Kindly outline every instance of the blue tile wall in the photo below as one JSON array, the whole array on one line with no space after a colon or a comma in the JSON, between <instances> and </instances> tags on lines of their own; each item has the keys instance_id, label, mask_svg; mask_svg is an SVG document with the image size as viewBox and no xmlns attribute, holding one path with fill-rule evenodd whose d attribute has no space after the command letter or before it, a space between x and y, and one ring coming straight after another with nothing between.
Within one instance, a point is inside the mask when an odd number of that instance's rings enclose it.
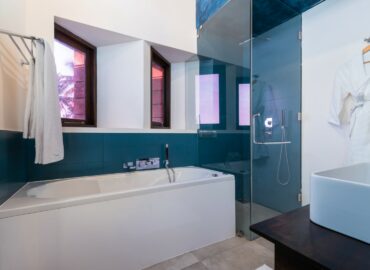
<instances>
[{"instance_id":1,"label":"blue tile wall","mask_svg":"<svg viewBox=\"0 0 370 270\"><path fill-rule=\"evenodd\" d=\"M36 165L33 163L34 159L34 141L28 141L27 148L28 152L27 165L28 177L29 181L92 175L109 173L124 172L122 166L124 162L133 161L138 158L155 157L160 157L162 161L164 157L164 145L169 143L170 149L170 160L173 167L198 165L198 145L197 134L150 133L139 133L135 134L125 133L116 133L112 134L108 133L64 133L65 159L57 163L46 165Z\"/></svg>"},{"instance_id":2,"label":"blue tile wall","mask_svg":"<svg viewBox=\"0 0 370 270\"><path fill-rule=\"evenodd\" d=\"M219 163L240 160L250 160L250 139L249 132L239 132L237 133L224 131L226 132L218 132L216 136L212 137L204 137L200 136L199 141L199 163L202 165L212 163Z\"/></svg>"},{"instance_id":3,"label":"blue tile wall","mask_svg":"<svg viewBox=\"0 0 370 270\"><path fill-rule=\"evenodd\" d=\"M92 134L66 133L63 135L65 150L65 159L59 162L46 165L40 165L34 164L35 152L34 147L34 141L32 140L27 141L27 151L28 155L27 160L27 169L29 181L50 179L99 174L104 172L104 152L103 145L104 139L103 134Z\"/></svg>"},{"instance_id":4,"label":"blue tile wall","mask_svg":"<svg viewBox=\"0 0 370 270\"><path fill-rule=\"evenodd\" d=\"M26 165L26 151L25 142L22 138L22 134L20 132L4 131L0 131L0 204L6 200L23 185L25 184L27 178L25 169Z\"/></svg>"},{"instance_id":5,"label":"blue tile wall","mask_svg":"<svg viewBox=\"0 0 370 270\"><path fill-rule=\"evenodd\" d=\"M23 185L28 181L42 180L111 173L124 172L122 166L124 162L133 161L138 158L155 157L160 157L163 162L164 156L164 148L165 144L169 144L170 148L170 157L171 165L175 167L184 166L195 166L199 165L198 158L198 134L150 133L140 133L136 134L120 133L111 134L109 133L67 133L63 134L65 150L65 159L59 162L47 165L38 165L34 164L35 153L34 149L35 145L33 140L23 140L21 132L0 131L0 204L5 201L19 189Z\"/></svg>"},{"instance_id":6,"label":"blue tile wall","mask_svg":"<svg viewBox=\"0 0 370 270\"><path fill-rule=\"evenodd\" d=\"M236 200L243 202L250 202L250 162L249 164L250 156L250 137L249 130L239 131L240 132L230 131L218 131L216 135L210 136L204 136L200 135L198 144L199 150L199 160L200 166L208 168L210 164L221 163L227 164L234 161L244 161L246 166L242 171L233 173L235 177L235 192ZM228 170L225 170L226 173L232 173Z\"/></svg>"}]
</instances>

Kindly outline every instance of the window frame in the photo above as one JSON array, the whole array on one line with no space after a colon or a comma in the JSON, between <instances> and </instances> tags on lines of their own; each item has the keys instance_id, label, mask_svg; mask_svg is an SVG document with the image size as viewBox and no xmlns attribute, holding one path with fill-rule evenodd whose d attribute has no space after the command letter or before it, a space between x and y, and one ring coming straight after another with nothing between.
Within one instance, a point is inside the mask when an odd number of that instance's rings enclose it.
<instances>
[{"instance_id":1,"label":"window frame","mask_svg":"<svg viewBox=\"0 0 370 270\"><path fill-rule=\"evenodd\" d=\"M150 121L152 129L171 129L171 63L164 58L161 54L152 47L151 48L150 74ZM165 75L164 78L165 81L164 86L164 122L163 126L153 121L153 76L152 72L153 62L163 67Z\"/></svg>"},{"instance_id":2,"label":"window frame","mask_svg":"<svg viewBox=\"0 0 370 270\"><path fill-rule=\"evenodd\" d=\"M85 53L86 57L86 74L85 97L85 112L86 120L62 118L62 126L71 127L96 127L97 119L97 69L96 65L97 61L96 59L97 51L96 47L88 42L79 37L63 27L55 23L54 26L54 38L62 43L63 43L79 50Z\"/></svg>"}]
</instances>

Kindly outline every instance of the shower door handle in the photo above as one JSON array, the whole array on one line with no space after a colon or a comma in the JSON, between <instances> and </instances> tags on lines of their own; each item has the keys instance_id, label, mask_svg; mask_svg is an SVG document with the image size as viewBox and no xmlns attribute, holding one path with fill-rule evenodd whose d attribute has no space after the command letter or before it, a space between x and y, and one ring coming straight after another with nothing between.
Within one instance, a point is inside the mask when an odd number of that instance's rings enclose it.
<instances>
[{"instance_id":1,"label":"shower door handle","mask_svg":"<svg viewBox=\"0 0 370 270\"><path fill-rule=\"evenodd\" d=\"M255 114L254 114L252 118L253 119L252 123L253 127L252 128L253 144L262 145L276 145L289 144L292 142L290 141L283 141L277 142L279 141L265 142L261 142L257 141L256 136L256 118L261 116L261 114L259 113Z\"/></svg>"}]
</instances>

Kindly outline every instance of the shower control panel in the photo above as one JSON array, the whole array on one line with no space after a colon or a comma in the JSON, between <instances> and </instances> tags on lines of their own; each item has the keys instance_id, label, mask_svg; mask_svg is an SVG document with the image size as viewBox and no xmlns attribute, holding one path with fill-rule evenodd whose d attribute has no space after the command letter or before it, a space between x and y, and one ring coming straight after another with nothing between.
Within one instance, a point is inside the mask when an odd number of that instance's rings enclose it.
<instances>
[{"instance_id":1,"label":"shower control panel","mask_svg":"<svg viewBox=\"0 0 370 270\"><path fill-rule=\"evenodd\" d=\"M264 119L266 120L264 122L265 130L265 135L272 136L273 120L273 118L272 117L268 117Z\"/></svg>"},{"instance_id":2,"label":"shower control panel","mask_svg":"<svg viewBox=\"0 0 370 270\"><path fill-rule=\"evenodd\" d=\"M137 159L136 162L136 170L143 170L152 169L156 169L160 168L160 158L158 157L154 157L156 158L145 158Z\"/></svg>"}]
</instances>

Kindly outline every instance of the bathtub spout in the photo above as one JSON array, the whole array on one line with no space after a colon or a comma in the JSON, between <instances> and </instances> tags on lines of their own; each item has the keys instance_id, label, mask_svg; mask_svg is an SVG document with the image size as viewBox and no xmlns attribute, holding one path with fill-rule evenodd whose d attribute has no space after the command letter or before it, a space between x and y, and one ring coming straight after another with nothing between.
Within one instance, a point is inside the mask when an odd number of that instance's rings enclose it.
<instances>
[{"instance_id":1,"label":"bathtub spout","mask_svg":"<svg viewBox=\"0 0 370 270\"><path fill-rule=\"evenodd\" d=\"M170 167L169 158L169 146L167 143L165 146L165 159L164 163L168 177L169 183L174 183L176 181L176 177L174 169ZM171 179L171 175L170 171L171 171L173 176Z\"/></svg>"},{"instance_id":2,"label":"bathtub spout","mask_svg":"<svg viewBox=\"0 0 370 270\"><path fill-rule=\"evenodd\" d=\"M165 164L165 166L168 177L169 183L174 183L176 181L176 177L175 172L173 168L169 167L169 163L166 159ZM171 178L170 170L172 172L173 178Z\"/></svg>"}]
</instances>

